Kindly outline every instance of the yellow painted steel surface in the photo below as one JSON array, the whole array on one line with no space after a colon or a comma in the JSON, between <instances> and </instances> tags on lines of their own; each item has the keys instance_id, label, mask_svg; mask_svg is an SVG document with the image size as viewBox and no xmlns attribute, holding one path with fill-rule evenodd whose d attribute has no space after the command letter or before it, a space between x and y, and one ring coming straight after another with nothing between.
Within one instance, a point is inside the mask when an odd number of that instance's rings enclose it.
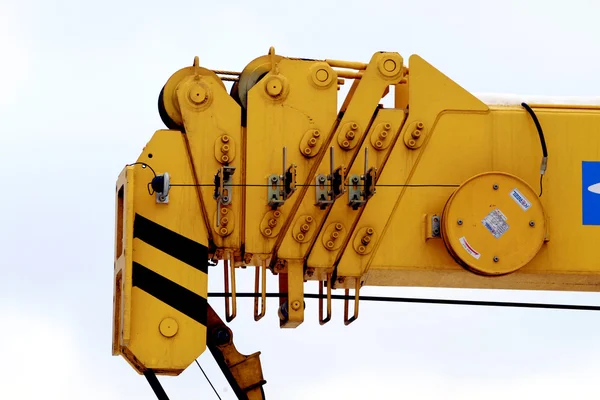
<instances>
[{"instance_id":1,"label":"yellow painted steel surface","mask_svg":"<svg viewBox=\"0 0 600 400\"><path fill-rule=\"evenodd\" d=\"M314 280L327 287L358 291L363 286L414 286L595 291L600 283L600 266L593 251L600 236L600 212L588 209L595 200L588 174L597 171L600 178L600 111L599 107L536 104L531 115L523 105L488 106L416 54L410 57L407 66L397 52L376 52L368 63L346 61L298 59L276 55L273 49L249 63L228 93L220 73L203 68L196 59L193 66L178 71L166 82L159 100L162 118L171 130L156 132L138 160L153 168L158 175L170 174L169 203L160 203L147 190L154 174L139 165L127 167L118 181L117 236L114 354L124 354L137 369L151 368L160 373L178 373L204 350L205 326L164 300L132 286L132 265L139 264L206 301L206 261L228 260L234 267L267 265L273 273L280 275L280 289L284 294L279 312L282 327L297 327L304 319L304 282ZM158 234L155 245L136 238L132 219L137 214L191 241L194 254L185 263L159 247L169 239ZM548 169L541 171L543 137L548 148ZM392 90L395 105L386 109L380 101ZM349 84L348 94L338 107L338 87ZM535 128L534 117L538 119L544 135Z\"/></svg>"}]
</instances>

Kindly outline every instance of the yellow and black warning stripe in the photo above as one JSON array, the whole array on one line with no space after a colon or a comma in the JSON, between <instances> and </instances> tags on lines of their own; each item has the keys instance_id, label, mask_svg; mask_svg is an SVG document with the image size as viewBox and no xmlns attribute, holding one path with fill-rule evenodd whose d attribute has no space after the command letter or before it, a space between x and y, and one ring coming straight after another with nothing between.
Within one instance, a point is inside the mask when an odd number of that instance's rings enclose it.
<instances>
[{"instance_id":1,"label":"yellow and black warning stripe","mask_svg":"<svg viewBox=\"0 0 600 400\"><path fill-rule=\"evenodd\" d=\"M132 261L132 286L136 287L201 324L206 326L207 320L207 299L194 292L163 276L138 262ZM208 251L207 247L142 216L136 212L133 229L133 237L138 239L189 266L207 274L208 270Z\"/></svg>"}]
</instances>

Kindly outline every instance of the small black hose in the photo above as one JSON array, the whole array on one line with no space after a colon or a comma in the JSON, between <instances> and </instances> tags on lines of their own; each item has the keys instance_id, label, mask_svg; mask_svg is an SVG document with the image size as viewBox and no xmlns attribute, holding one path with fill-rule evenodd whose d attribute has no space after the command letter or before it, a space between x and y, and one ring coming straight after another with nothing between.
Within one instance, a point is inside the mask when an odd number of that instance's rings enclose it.
<instances>
[{"instance_id":1,"label":"small black hose","mask_svg":"<svg viewBox=\"0 0 600 400\"><path fill-rule=\"evenodd\" d=\"M529 114L534 122L539 136L543 155L541 164L540 169L540 192L539 197L541 197L543 192L543 177L545 173L547 166L547 162L548 154L544 134L542 128L536 115L529 105L524 102L520 103L526 110Z\"/></svg>"},{"instance_id":2,"label":"small black hose","mask_svg":"<svg viewBox=\"0 0 600 400\"><path fill-rule=\"evenodd\" d=\"M543 155L543 157L548 157L548 155L544 134L542 128L536 115L529 105L524 102L520 104L525 108L532 118L534 122L538 132L541 143Z\"/></svg>"}]
</instances>

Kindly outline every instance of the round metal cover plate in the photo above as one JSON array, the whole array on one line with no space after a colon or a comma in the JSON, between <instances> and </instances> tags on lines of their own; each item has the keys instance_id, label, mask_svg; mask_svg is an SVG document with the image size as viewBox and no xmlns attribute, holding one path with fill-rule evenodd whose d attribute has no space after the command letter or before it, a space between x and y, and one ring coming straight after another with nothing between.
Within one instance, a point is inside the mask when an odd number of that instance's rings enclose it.
<instances>
[{"instance_id":1,"label":"round metal cover plate","mask_svg":"<svg viewBox=\"0 0 600 400\"><path fill-rule=\"evenodd\" d=\"M458 263L473 272L484 275L502 275L514 272L530 262L539 251L544 242L546 231L545 217L542 205L537 195L529 185L521 179L509 174L500 172L489 172L472 177L460 186L448 200L442 216L442 237L447 248Z\"/></svg>"}]
</instances>

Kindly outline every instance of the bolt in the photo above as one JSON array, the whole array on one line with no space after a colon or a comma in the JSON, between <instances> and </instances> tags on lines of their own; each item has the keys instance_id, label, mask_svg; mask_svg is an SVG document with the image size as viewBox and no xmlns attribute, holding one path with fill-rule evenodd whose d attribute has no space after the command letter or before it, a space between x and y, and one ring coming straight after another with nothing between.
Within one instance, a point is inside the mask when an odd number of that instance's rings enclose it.
<instances>
[{"instance_id":1,"label":"bolt","mask_svg":"<svg viewBox=\"0 0 600 400\"><path fill-rule=\"evenodd\" d=\"M344 140L342 143L342 147L346 148L349 147L350 144L348 140Z\"/></svg>"},{"instance_id":2,"label":"bolt","mask_svg":"<svg viewBox=\"0 0 600 400\"><path fill-rule=\"evenodd\" d=\"M275 77L271 79L266 83L266 90L268 94L272 97L276 97L280 95L283 91L283 83L279 78Z\"/></svg>"},{"instance_id":3,"label":"bolt","mask_svg":"<svg viewBox=\"0 0 600 400\"><path fill-rule=\"evenodd\" d=\"M422 129L424 128L424 124L422 122L418 122L416 125L417 129Z\"/></svg>"},{"instance_id":4,"label":"bolt","mask_svg":"<svg viewBox=\"0 0 600 400\"><path fill-rule=\"evenodd\" d=\"M500 259L496 256L494 256L493 260L494 262L498 262L499 260Z\"/></svg>"},{"instance_id":5,"label":"bolt","mask_svg":"<svg viewBox=\"0 0 600 400\"><path fill-rule=\"evenodd\" d=\"M297 311L298 310L300 309L300 302L298 300L294 300L296 301L293 301L291 305L293 310Z\"/></svg>"},{"instance_id":6,"label":"bolt","mask_svg":"<svg viewBox=\"0 0 600 400\"><path fill-rule=\"evenodd\" d=\"M357 130L358 128L358 127L357 123L352 123L351 125L351 129L353 130Z\"/></svg>"},{"instance_id":7,"label":"bolt","mask_svg":"<svg viewBox=\"0 0 600 400\"><path fill-rule=\"evenodd\" d=\"M226 208L221 208L220 211L222 215L226 215L228 213L228 209Z\"/></svg>"},{"instance_id":8,"label":"bolt","mask_svg":"<svg viewBox=\"0 0 600 400\"><path fill-rule=\"evenodd\" d=\"M229 149L229 145L224 145L221 147L221 151L224 153L228 152L230 148Z\"/></svg>"},{"instance_id":9,"label":"bolt","mask_svg":"<svg viewBox=\"0 0 600 400\"><path fill-rule=\"evenodd\" d=\"M300 228L301 232L305 233L309 231L310 227L308 224L302 224Z\"/></svg>"},{"instance_id":10,"label":"bolt","mask_svg":"<svg viewBox=\"0 0 600 400\"><path fill-rule=\"evenodd\" d=\"M374 233L374 229L372 228L367 228L366 232L368 236L369 235L373 235Z\"/></svg>"},{"instance_id":11,"label":"bolt","mask_svg":"<svg viewBox=\"0 0 600 400\"><path fill-rule=\"evenodd\" d=\"M433 233L434 235L438 235L439 233L439 229L435 228L434 230L433 228Z\"/></svg>"},{"instance_id":12,"label":"bolt","mask_svg":"<svg viewBox=\"0 0 600 400\"><path fill-rule=\"evenodd\" d=\"M414 147L416 145L416 141L413 139L411 139L408 141L409 147Z\"/></svg>"},{"instance_id":13,"label":"bolt","mask_svg":"<svg viewBox=\"0 0 600 400\"><path fill-rule=\"evenodd\" d=\"M229 197L227 196L223 196L222 200L225 204L226 203L229 201Z\"/></svg>"},{"instance_id":14,"label":"bolt","mask_svg":"<svg viewBox=\"0 0 600 400\"><path fill-rule=\"evenodd\" d=\"M366 251L366 247L363 245L362 245L358 247L358 252L360 253L364 253Z\"/></svg>"},{"instance_id":15,"label":"bolt","mask_svg":"<svg viewBox=\"0 0 600 400\"><path fill-rule=\"evenodd\" d=\"M220 328L222 329L217 329L214 334L214 339L217 346L221 346L226 344L230 342L231 336L228 330L224 328Z\"/></svg>"},{"instance_id":16,"label":"bolt","mask_svg":"<svg viewBox=\"0 0 600 400\"><path fill-rule=\"evenodd\" d=\"M418 139L421 135L421 131L417 129L418 130L414 130L411 135L414 139Z\"/></svg>"},{"instance_id":17,"label":"bolt","mask_svg":"<svg viewBox=\"0 0 600 400\"><path fill-rule=\"evenodd\" d=\"M375 143L375 147L377 148L381 148L383 145L382 141L378 140Z\"/></svg>"},{"instance_id":18,"label":"bolt","mask_svg":"<svg viewBox=\"0 0 600 400\"><path fill-rule=\"evenodd\" d=\"M305 235L303 233L299 233L296 235L296 239L299 241L303 241L305 239Z\"/></svg>"},{"instance_id":19,"label":"bolt","mask_svg":"<svg viewBox=\"0 0 600 400\"><path fill-rule=\"evenodd\" d=\"M458 225L462 225L463 223L462 219L458 219L457 223Z\"/></svg>"},{"instance_id":20,"label":"bolt","mask_svg":"<svg viewBox=\"0 0 600 400\"><path fill-rule=\"evenodd\" d=\"M277 210L278 211L274 211L273 214L275 218L279 218L281 216L281 212Z\"/></svg>"},{"instance_id":21,"label":"bolt","mask_svg":"<svg viewBox=\"0 0 600 400\"><path fill-rule=\"evenodd\" d=\"M220 234L222 235L226 235L228 233L228 229L224 227L220 229Z\"/></svg>"},{"instance_id":22,"label":"bolt","mask_svg":"<svg viewBox=\"0 0 600 400\"><path fill-rule=\"evenodd\" d=\"M389 59L385 61L383 66L385 70L389 72L393 72L395 70L396 66L396 62L390 59Z\"/></svg>"},{"instance_id":23,"label":"bolt","mask_svg":"<svg viewBox=\"0 0 600 400\"><path fill-rule=\"evenodd\" d=\"M264 231L264 233L268 236L270 236L272 234L272 230L268 228L267 227Z\"/></svg>"},{"instance_id":24,"label":"bolt","mask_svg":"<svg viewBox=\"0 0 600 400\"><path fill-rule=\"evenodd\" d=\"M275 177L275 176L271 178L271 180L273 183L277 183L278 181L278 177Z\"/></svg>"},{"instance_id":25,"label":"bolt","mask_svg":"<svg viewBox=\"0 0 600 400\"><path fill-rule=\"evenodd\" d=\"M188 96L188 97L193 104L199 105L203 103L207 100L208 94L205 88L203 87L199 84L195 84L189 89Z\"/></svg>"},{"instance_id":26,"label":"bolt","mask_svg":"<svg viewBox=\"0 0 600 400\"><path fill-rule=\"evenodd\" d=\"M353 183L357 183L359 182L359 178L357 177L353 177L352 180Z\"/></svg>"},{"instance_id":27,"label":"bolt","mask_svg":"<svg viewBox=\"0 0 600 400\"><path fill-rule=\"evenodd\" d=\"M351 130L347 132L345 136L346 136L346 138L350 140L354 139L355 135L355 132L352 130Z\"/></svg>"},{"instance_id":28,"label":"bolt","mask_svg":"<svg viewBox=\"0 0 600 400\"><path fill-rule=\"evenodd\" d=\"M324 69L321 69L317 70L315 75L316 79L320 82L326 82L326 81L329 77L329 73Z\"/></svg>"},{"instance_id":29,"label":"bolt","mask_svg":"<svg viewBox=\"0 0 600 400\"><path fill-rule=\"evenodd\" d=\"M221 140L224 144L225 143L229 142L230 139L228 135L225 135L221 136Z\"/></svg>"},{"instance_id":30,"label":"bolt","mask_svg":"<svg viewBox=\"0 0 600 400\"><path fill-rule=\"evenodd\" d=\"M221 158L221 161L225 163L229 161L229 157L227 155L223 155Z\"/></svg>"},{"instance_id":31,"label":"bolt","mask_svg":"<svg viewBox=\"0 0 600 400\"><path fill-rule=\"evenodd\" d=\"M534 227L535 226L535 222L533 220L529 222L529 226Z\"/></svg>"},{"instance_id":32,"label":"bolt","mask_svg":"<svg viewBox=\"0 0 600 400\"><path fill-rule=\"evenodd\" d=\"M273 228L274 227L277 225L277 220L274 218L270 218L272 219L269 219L268 223L269 227Z\"/></svg>"},{"instance_id":33,"label":"bolt","mask_svg":"<svg viewBox=\"0 0 600 400\"><path fill-rule=\"evenodd\" d=\"M310 147L314 147L317 143L317 139L313 137L308 140L308 144Z\"/></svg>"},{"instance_id":34,"label":"bolt","mask_svg":"<svg viewBox=\"0 0 600 400\"><path fill-rule=\"evenodd\" d=\"M339 232L335 231L331 233L331 238L335 240L336 239L339 237Z\"/></svg>"},{"instance_id":35,"label":"bolt","mask_svg":"<svg viewBox=\"0 0 600 400\"><path fill-rule=\"evenodd\" d=\"M434 217L433 220L435 222L439 222L439 218L438 217Z\"/></svg>"},{"instance_id":36,"label":"bolt","mask_svg":"<svg viewBox=\"0 0 600 400\"><path fill-rule=\"evenodd\" d=\"M319 182L324 183L326 179L324 176L320 176L319 178Z\"/></svg>"},{"instance_id":37,"label":"bolt","mask_svg":"<svg viewBox=\"0 0 600 400\"><path fill-rule=\"evenodd\" d=\"M493 187L494 190L498 190L499 186L496 184L494 184Z\"/></svg>"},{"instance_id":38,"label":"bolt","mask_svg":"<svg viewBox=\"0 0 600 400\"><path fill-rule=\"evenodd\" d=\"M390 130L391 128L391 124L389 123L385 123L384 127L386 130Z\"/></svg>"},{"instance_id":39,"label":"bolt","mask_svg":"<svg viewBox=\"0 0 600 400\"><path fill-rule=\"evenodd\" d=\"M226 226L228 223L228 218L224 217L226 218L222 218L221 220L221 224L224 226Z\"/></svg>"},{"instance_id":40,"label":"bolt","mask_svg":"<svg viewBox=\"0 0 600 400\"><path fill-rule=\"evenodd\" d=\"M341 231L343 229L343 225L340 223L336 223L335 228L337 231Z\"/></svg>"},{"instance_id":41,"label":"bolt","mask_svg":"<svg viewBox=\"0 0 600 400\"><path fill-rule=\"evenodd\" d=\"M381 131L379 135L380 139L385 139L387 137L388 133L388 132L384 130L385 131Z\"/></svg>"},{"instance_id":42,"label":"bolt","mask_svg":"<svg viewBox=\"0 0 600 400\"><path fill-rule=\"evenodd\" d=\"M308 223L312 223L313 221L313 217L311 216L306 216L305 218L305 222Z\"/></svg>"},{"instance_id":43,"label":"bolt","mask_svg":"<svg viewBox=\"0 0 600 400\"><path fill-rule=\"evenodd\" d=\"M334 242L330 240L326 242L326 247L330 249L334 247Z\"/></svg>"},{"instance_id":44,"label":"bolt","mask_svg":"<svg viewBox=\"0 0 600 400\"><path fill-rule=\"evenodd\" d=\"M371 237L369 236L364 236L361 240L361 241L364 245L368 245L370 243L371 239Z\"/></svg>"},{"instance_id":45,"label":"bolt","mask_svg":"<svg viewBox=\"0 0 600 400\"><path fill-rule=\"evenodd\" d=\"M318 130L314 130L312 134L314 138L318 138L320 135L320 131Z\"/></svg>"},{"instance_id":46,"label":"bolt","mask_svg":"<svg viewBox=\"0 0 600 400\"><path fill-rule=\"evenodd\" d=\"M306 147L303 151L305 155L310 155L312 152L312 150L308 147Z\"/></svg>"}]
</instances>

